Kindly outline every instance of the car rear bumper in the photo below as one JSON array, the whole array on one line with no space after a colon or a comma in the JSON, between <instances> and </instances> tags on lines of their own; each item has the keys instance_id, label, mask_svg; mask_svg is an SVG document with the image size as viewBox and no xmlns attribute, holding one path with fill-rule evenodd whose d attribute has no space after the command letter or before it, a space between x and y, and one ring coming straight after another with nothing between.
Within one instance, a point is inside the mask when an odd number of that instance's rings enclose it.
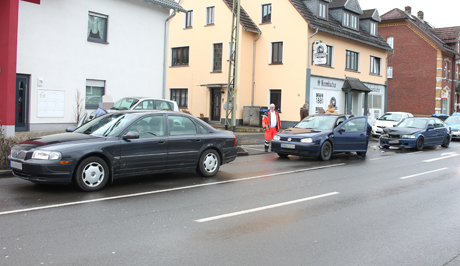
<instances>
[{"instance_id":1,"label":"car rear bumper","mask_svg":"<svg viewBox=\"0 0 460 266\"><path fill-rule=\"evenodd\" d=\"M19 160L15 160L8 157L12 171L12 172L16 177L36 183L58 184L62 184L71 183L73 170L73 165L69 164L65 165L59 164L59 162L41 160L37 162L39 160L29 160L25 161Z\"/></svg>"}]
</instances>

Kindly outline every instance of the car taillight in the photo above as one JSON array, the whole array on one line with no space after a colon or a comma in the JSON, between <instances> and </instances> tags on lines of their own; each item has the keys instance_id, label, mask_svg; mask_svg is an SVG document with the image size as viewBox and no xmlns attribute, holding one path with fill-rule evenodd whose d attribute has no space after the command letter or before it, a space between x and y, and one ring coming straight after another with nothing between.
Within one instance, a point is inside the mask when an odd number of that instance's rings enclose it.
<instances>
[{"instance_id":1,"label":"car taillight","mask_svg":"<svg viewBox=\"0 0 460 266\"><path fill-rule=\"evenodd\" d=\"M237 146L236 145L236 137L232 131L233 138L234 140L233 147Z\"/></svg>"}]
</instances>

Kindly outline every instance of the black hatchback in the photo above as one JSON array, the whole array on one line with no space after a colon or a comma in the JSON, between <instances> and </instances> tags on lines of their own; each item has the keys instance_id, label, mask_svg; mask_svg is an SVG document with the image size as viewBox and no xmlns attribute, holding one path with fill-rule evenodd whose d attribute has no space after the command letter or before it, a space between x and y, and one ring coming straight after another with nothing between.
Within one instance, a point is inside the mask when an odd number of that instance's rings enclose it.
<instances>
[{"instance_id":1,"label":"black hatchback","mask_svg":"<svg viewBox=\"0 0 460 266\"><path fill-rule=\"evenodd\" d=\"M195 170L201 175L206 177L213 176L218 172L220 165L235 160L237 154L236 139L233 132L217 130L193 116L177 112L158 111L145 113L110 113L95 119L71 132L46 136L26 141L14 146L8 158L14 175L23 179L36 183L62 184L69 183L74 183L84 191L94 191L102 189L108 182L120 177L158 173Z\"/></svg>"}]
</instances>

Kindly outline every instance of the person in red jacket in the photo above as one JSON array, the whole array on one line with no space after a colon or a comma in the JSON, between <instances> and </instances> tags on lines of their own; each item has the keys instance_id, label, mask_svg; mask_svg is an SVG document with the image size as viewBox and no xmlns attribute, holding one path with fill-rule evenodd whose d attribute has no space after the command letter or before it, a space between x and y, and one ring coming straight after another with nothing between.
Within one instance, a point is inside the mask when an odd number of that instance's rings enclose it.
<instances>
[{"instance_id":1,"label":"person in red jacket","mask_svg":"<svg viewBox=\"0 0 460 266\"><path fill-rule=\"evenodd\" d=\"M262 120L263 128L265 131L265 152L268 152L270 144L270 142L276 134L280 129L280 118L278 113L279 112L275 110L275 104L272 103L270 106L270 110L265 114L263 116Z\"/></svg>"}]
</instances>

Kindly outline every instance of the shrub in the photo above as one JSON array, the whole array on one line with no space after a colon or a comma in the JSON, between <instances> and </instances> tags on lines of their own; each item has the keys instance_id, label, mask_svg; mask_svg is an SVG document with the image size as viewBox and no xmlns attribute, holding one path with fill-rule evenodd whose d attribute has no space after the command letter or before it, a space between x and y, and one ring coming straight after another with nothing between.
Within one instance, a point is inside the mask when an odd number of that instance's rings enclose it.
<instances>
[{"instance_id":1,"label":"shrub","mask_svg":"<svg viewBox=\"0 0 460 266\"><path fill-rule=\"evenodd\" d=\"M0 170L5 170L10 169L9 166L8 156L10 153L13 146L23 141L34 138L47 135L59 133L64 133L61 131L57 132L16 132L16 136L14 137L10 137L0 136Z\"/></svg>"}]
</instances>

